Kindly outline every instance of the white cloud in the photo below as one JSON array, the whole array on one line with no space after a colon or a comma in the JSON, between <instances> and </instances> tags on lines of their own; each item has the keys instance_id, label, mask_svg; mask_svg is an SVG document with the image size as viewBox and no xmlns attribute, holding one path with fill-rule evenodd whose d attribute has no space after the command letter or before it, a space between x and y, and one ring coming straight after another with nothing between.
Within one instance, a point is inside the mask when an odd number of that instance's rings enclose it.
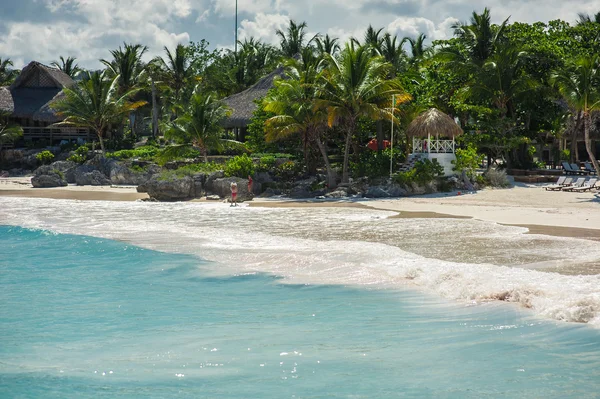
<instances>
[{"instance_id":1,"label":"white cloud","mask_svg":"<svg viewBox=\"0 0 600 399\"><path fill-rule=\"evenodd\" d=\"M416 38L420 33L425 33L430 40L437 40L446 39L452 36L452 31L451 26L459 20L452 18L448 18L439 24L437 25L432 21L426 18L418 17L399 17L390 23L387 27L387 31L400 37L409 37Z\"/></svg>"},{"instance_id":2,"label":"white cloud","mask_svg":"<svg viewBox=\"0 0 600 399\"><path fill-rule=\"evenodd\" d=\"M290 19L288 16L279 14L268 14L258 13L253 21L246 19L241 21L238 33L239 40L243 40L250 37L260 38L262 41L273 44L278 44L279 40L276 34L277 29L284 30L287 28Z\"/></svg>"}]
</instances>

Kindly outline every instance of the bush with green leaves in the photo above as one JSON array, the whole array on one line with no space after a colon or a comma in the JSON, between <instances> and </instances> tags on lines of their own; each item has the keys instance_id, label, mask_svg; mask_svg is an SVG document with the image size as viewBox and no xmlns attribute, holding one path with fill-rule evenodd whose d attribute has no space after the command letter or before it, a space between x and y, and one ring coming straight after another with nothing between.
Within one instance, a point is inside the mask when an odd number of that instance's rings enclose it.
<instances>
[{"instance_id":1,"label":"bush with green leaves","mask_svg":"<svg viewBox=\"0 0 600 399\"><path fill-rule=\"evenodd\" d=\"M393 181L398 184L405 186L411 186L413 183L421 185L432 181L444 175L444 169L435 158L433 161L426 159L417 162L411 170L404 172L399 172L393 176Z\"/></svg>"},{"instance_id":2,"label":"bush with green leaves","mask_svg":"<svg viewBox=\"0 0 600 399\"><path fill-rule=\"evenodd\" d=\"M122 150L111 152L106 154L106 157L121 160L134 158L144 160L150 160L154 157L159 153L159 149L154 146L144 146L134 149L130 149Z\"/></svg>"},{"instance_id":3,"label":"bush with green leaves","mask_svg":"<svg viewBox=\"0 0 600 399\"><path fill-rule=\"evenodd\" d=\"M36 159L40 164L45 165L52 163L54 159L54 155L51 151L46 150L36 154Z\"/></svg>"},{"instance_id":4,"label":"bush with green leaves","mask_svg":"<svg viewBox=\"0 0 600 399\"><path fill-rule=\"evenodd\" d=\"M276 160L275 156L270 155L267 155L260 157L257 169L259 171L264 172L272 170L275 166Z\"/></svg>"},{"instance_id":5,"label":"bush with green leaves","mask_svg":"<svg viewBox=\"0 0 600 399\"><path fill-rule=\"evenodd\" d=\"M351 162L350 166L353 176L358 177L363 176L373 178L387 176L389 176L390 166L390 159L393 154L393 160L392 162L395 167L404 162L405 156L403 152L398 150L394 150L392 155L392 150L388 148L380 152L368 150L364 152L360 155L359 162Z\"/></svg>"},{"instance_id":6,"label":"bush with green leaves","mask_svg":"<svg viewBox=\"0 0 600 399\"><path fill-rule=\"evenodd\" d=\"M89 151L88 147L84 145L82 145L76 149L72 155L67 158L67 161L70 161L82 164L89 159L88 158Z\"/></svg>"},{"instance_id":7,"label":"bush with green leaves","mask_svg":"<svg viewBox=\"0 0 600 399\"><path fill-rule=\"evenodd\" d=\"M455 165L454 166L453 170L462 174L463 170L466 174L471 180L475 177L477 169L483 160L484 156L480 154L478 154L477 149L473 144L469 143L465 148L460 148L456 149L456 160L451 162Z\"/></svg>"},{"instance_id":8,"label":"bush with green leaves","mask_svg":"<svg viewBox=\"0 0 600 399\"><path fill-rule=\"evenodd\" d=\"M223 165L211 162L207 163L201 163L186 165L174 170L166 170L161 173L158 179L161 180L174 180L182 178L186 176L192 176L199 173L209 173L223 169Z\"/></svg>"},{"instance_id":9,"label":"bush with green leaves","mask_svg":"<svg viewBox=\"0 0 600 399\"><path fill-rule=\"evenodd\" d=\"M278 165L275 169L275 175L282 180L287 181L291 181L298 177L298 176L302 174L303 168L301 163L294 161L290 160Z\"/></svg>"},{"instance_id":10,"label":"bush with green leaves","mask_svg":"<svg viewBox=\"0 0 600 399\"><path fill-rule=\"evenodd\" d=\"M224 172L226 176L231 177L236 176L234 177L246 178L250 175L253 175L255 171L255 167L253 161L246 153L240 156L236 156L228 161L225 166Z\"/></svg>"},{"instance_id":11,"label":"bush with green leaves","mask_svg":"<svg viewBox=\"0 0 600 399\"><path fill-rule=\"evenodd\" d=\"M493 187L500 188L505 188L511 186L506 173L504 170L492 169L488 169L484 174L484 178L486 183Z\"/></svg>"}]
</instances>

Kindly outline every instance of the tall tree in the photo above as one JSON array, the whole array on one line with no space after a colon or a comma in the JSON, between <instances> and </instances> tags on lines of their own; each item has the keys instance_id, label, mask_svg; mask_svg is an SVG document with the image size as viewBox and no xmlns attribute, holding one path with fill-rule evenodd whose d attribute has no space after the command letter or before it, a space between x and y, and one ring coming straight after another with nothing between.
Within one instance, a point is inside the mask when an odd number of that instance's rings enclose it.
<instances>
[{"instance_id":1,"label":"tall tree","mask_svg":"<svg viewBox=\"0 0 600 399\"><path fill-rule=\"evenodd\" d=\"M402 39L402 44L408 41L411 54L411 62L415 63L423 59L426 53L427 49L424 43L425 39L427 38L426 34L422 33L416 38L406 37Z\"/></svg>"},{"instance_id":2,"label":"tall tree","mask_svg":"<svg viewBox=\"0 0 600 399\"><path fill-rule=\"evenodd\" d=\"M315 109L317 82L321 66L320 58L315 57L311 49L304 49L301 59L289 61L286 66L286 79L275 80L275 86L263 100L264 110L276 114L265 122L266 140L269 142L283 139L293 135L299 135L303 144L305 163L311 172L311 165L309 153L311 144L315 143L320 152L327 171L328 185L332 189L335 185L335 177L328 158L324 139L324 135L327 128L327 116L324 109Z\"/></svg>"},{"instance_id":3,"label":"tall tree","mask_svg":"<svg viewBox=\"0 0 600 399\"><path fill-rule=\"evenodd\" d=\"M165 45L166 60L160 57L159 56L158 61L162 66L165 73L165 80L174 91L174 103L179 105L182 92L192 77L193 70L192 65L192 60L189 52L184 45L178 44L172 53Z\"/></svg>"},{"instance_id":4,"label":"tall tree","mask_svg":"<svg viewBox=\"0 0 600 399\"><path fill-rule=\"evenodd\" d=\"M219 148L221 141L220 134L223 129L220 122L227 116L227 109L224 103L216 99L216 96L212 94L205 94L200 90L200 86L196 86L195 90L184 108L184 113L169 124L169 128L166 132L166 136L175 140L179 144L169 147L164 153L168 155L174 155L193 147L199 148L204 158L204 162L208 162L207 154L209 150Z\"/></svg>"},{"instance_id":5,"label":"tall tree","mask_svg":"<svg viewBox=\"0 0 600 399\"><path fill-rule=\"evenodd\" d=\"M11 84L16 78L19 72L13 69L12 70L13 62L9 58L5 59L0 58L0 86L7 86Z\"/></svg>"},{"instance_id":6,"label":"tall tree","mask_svg":"<svg viewBox=\"0 0 600 399\"><path fill-rule=\"evenodd\" d=\"M293 20L290 20L286 33L278 29L275 34L280 38L280 45L283 55L287 57L293 57L301 52L305 45L309 45L314 38L311 39L305 44L306 36L306 30L307 26L306 21L298 24Z\"/></svg>"},{"instance_id":7,"label":"tall tree","mask_svg":"<svg viewBox=\"0 0 600 399\"><path fill-rule=\"evenodd\" d=\"M580 25L591 23L596 23L600 24L600 11L592 16L588 14L584 13L579 13L578 16L577 24Z\"/></svg>"},{"instance_id":8,"label":"tall tree","mask_svg":"<svg viewBox=\"0 0 600 399\"><path fill-rule=\"evenodd\" d=\"M326 37L318 36L315 39L315 43L318 51L320 55L325 54L335 55L340 49L338 42L339 38L332 38L327 34L324 36Z\"/></svg>"},{"instance_id":9,"label":"tall tree","mask_svg":"<svg viewBox=\"0 0 600 399\"><path fill-rule=\"evenodd\" d=\"M82 71L80 67L75 63L76 59L75 57L67 57L66 59L62 56L60 56L60 61L53 61L50 65L59 69L64 73L68 75L72 78L76 77L78 73Z\"/></svg>"},{"instance_id":10,"label":"tall tree","mask_svg":"<svg viewBox=\"0 0 600 399\"><path fill-rule=\"evenodd\" d=\"M318 95L317 107L321 107L327 111L329 126L342 125L345 132L344 160L342 182L347 183L349 178L348 169L349 151L352 138L356 130L359 117L366 117L376 120L394 118L391 109L391 103L392 95L396 95L396 105L406 101L411 97L403 91L398 80L388 78L392 67L383 57L372 57L370 47L360 46L356 48L352 43L348 43L338 59L327 55L327 67L321 76Z\"/></svg>"},{"instance_id":11,"label":"tall tree","mask_svg":"<svg viewBox=\"0 0 600 399\"><path fill-rule=\"evenodd\" d=\"M384 28L376 29L371 26L370 24L365 33L362 45L370 48L373 55L382 55L382 48L384 41L384 35L381 34Z\"/></svg>"},{"instance_id":12,"label":"tall tree","mask_svg":"<svg viewBox=\"0 0 600 399\"><path fill-rule=\"evenodd\" d=\"M145 83L145 79L144 75L146 66L142 61L142 57L149 48L140 44L130 44L124 43L124 48L120 47L116 50L109 51L114 58L110 61L103 59L100 60L107 68L111 77L118 76L118 83L120 92L124 93Z\"/></svg>"},{"instance_id":13,"label":"tall tree","mask_svg":"<svg viewBox=\"0 0 600 399\"><path fill-rule=\"evenodd\" d=\"M63 124L78 126L91 129L98 137L103 155L105 151L104 139L108 131L109 126L114 123L120 123L126 115L145 104L145 102L131 102L130 99L139 89L133 89L124 93L120 93L118 83L119 75L109 78L106 71L89 73L83 80L73 87L63 89L64 97L56 100L52 107L61 115L65 117Z\"/></svg>"},{"instance_id":14,"label":"tall tree","mask_svg":"<svg viewBox=\"0 0 600 399\"><path fill-rule=\"evenodd\" d=\"M498 26L492 25L490 10L486 7L482 13L478 14L474 11L469 23L459 23L452 26L455 36L459 38L466 47L470 59L478 65L482 65L492 54L502 35L506 27L509 17Z\"/></svg>"},{"instance_id":15,"label":"tall tree","mask_svg":"<svg viewBox=\"0 0 600 399\"><path fill-rule=\"evenodd\" d=\"M567 66L564 70L556 71L552 76L552 81L558 88L563 97L576 113L581 113L583 119L584 129L585 144L588 155L598 175L600 175L600 167L591 144L590 134L591 116L591 112L600 110L600 60L598 55L581 57L574 65Z\"/></svg>"}]
</instances>

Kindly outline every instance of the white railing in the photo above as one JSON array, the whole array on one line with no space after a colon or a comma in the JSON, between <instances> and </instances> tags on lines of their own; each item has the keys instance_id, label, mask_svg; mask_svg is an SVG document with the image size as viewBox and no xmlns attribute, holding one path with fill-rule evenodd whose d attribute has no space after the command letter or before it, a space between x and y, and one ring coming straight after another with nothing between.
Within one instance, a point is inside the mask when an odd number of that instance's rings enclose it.
<instances>
[{"instance_id":1,"label":"white railing","mask_svg":"<svg viewBox=\"0 0 600 399\"><path fill-rule=\"evenodd\" d=\"M442 140L413 138L413 153L455 153L455 142L452 140Z\"/></svg>"}]
</instances>

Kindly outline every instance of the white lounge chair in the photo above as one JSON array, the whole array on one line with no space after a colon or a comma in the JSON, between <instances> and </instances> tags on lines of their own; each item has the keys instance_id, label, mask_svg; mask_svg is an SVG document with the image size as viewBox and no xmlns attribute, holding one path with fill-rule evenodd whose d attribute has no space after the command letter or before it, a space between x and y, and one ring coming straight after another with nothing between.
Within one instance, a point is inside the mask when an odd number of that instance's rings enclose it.
<instances>
[{"instance_id":1,"label":"white lounge chair","mask_svg":"<svg viewBox=\"0 0 600 399\"><path fill-rule=\"evenodd\" d=\"M586 180L585 176L580 178L578 178L577 181L570 186L566 187L563 188L562 191L572 191L576 188L583 187L584 184Z\"/></svg>"},{"instance_id":2,"label":"white lounge chair","mask_svg":"<svg viewBox=\"0 0 600 399\"><path fill-rule=\"evenodd\" d=\"M545 189L551 191L557 190L561 190L567 178L566 176L562 176L558 178L558 180L553 184L544 186ZM570 178L569 184L572 179Z\"/></svg>"},{"instance_id":3,"label":"white lounge chair","mask_svg":"<svg viewBox=\"0 0 600 399\"><path fill-rule=\"evenodd\" d=\"M579 187L576 187L569 191L577 192L581 192L591 190L595 187L598 180L597 178L591 178L590 180L586 182L583 186Z\"/></svg>"}]
</instances>

